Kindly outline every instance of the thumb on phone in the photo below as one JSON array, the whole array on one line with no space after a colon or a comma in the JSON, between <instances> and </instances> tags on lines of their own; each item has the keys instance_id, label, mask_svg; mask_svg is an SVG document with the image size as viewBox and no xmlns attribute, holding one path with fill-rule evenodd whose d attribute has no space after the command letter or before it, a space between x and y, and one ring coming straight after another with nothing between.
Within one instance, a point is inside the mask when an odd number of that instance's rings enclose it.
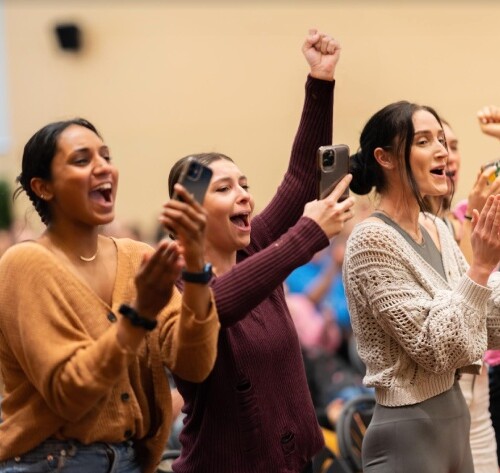
<instances>
[{"instance_id":1,"label":"thumb on phone","mask_svg":"<svg viewBox=\"0 0 500 473\"><path fill-rule=\"evenodd\" d=\"M343 195L344 191L348 188L350 183L352 180L352 174L348 173L350 174L346 174L333 189L330 194L326 197L326 199L331 200L338 202L340 197Z\"/></svg>"}]
</instances>

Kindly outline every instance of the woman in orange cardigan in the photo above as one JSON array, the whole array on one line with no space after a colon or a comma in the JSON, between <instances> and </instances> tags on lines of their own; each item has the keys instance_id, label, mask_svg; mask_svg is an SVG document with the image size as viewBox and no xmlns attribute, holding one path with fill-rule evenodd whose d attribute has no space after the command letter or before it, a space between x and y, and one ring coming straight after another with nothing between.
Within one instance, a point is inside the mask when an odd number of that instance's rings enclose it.
<instances>
[{"instance_id":1,"label":"woman in orange cardigan","mask_svg":"<svg viewBox=\"0 0 500 473\"><path fill-rule=\"evenodd\" d=\"M177 234L178 242L162 242L155 251L146 244L127 239L116 239L99 235L99 226L113 221L118 177L109 149L91 123L82 118L49 124L37 132L26 144L19 181L47 228L38 239L18 244L8 250L0 261L0 363L5 384L0 431L0 472L38 472L42 471L101 472L116 471L130 473L153 472L159 462L171 425L171 401L165 366L185 380L200 382L208 376L214 364L219 325L208 284L186 282L182 297L173 284L180 274L202 273L205 266L203 240L206 217L204 211L179 184L176 189L183 201L169 201L163 214L165 221Z\"/></svg>"}]
</instances>

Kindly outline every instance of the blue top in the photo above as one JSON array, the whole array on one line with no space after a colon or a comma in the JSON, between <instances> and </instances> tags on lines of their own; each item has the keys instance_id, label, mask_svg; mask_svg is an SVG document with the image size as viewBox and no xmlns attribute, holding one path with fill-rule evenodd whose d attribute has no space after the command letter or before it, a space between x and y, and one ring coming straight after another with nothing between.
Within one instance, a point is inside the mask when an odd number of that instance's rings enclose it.
<instances>
[{"instance_id":1,"label":"blue top","mask_svg":"<svg viewBox=\"0 0 500 473\"><path fill-rule=\"evenodd\" d=\"M290 293L296 293L307 294L324 272L328 269L331 264L331 255L328 250L320 259L314 259L293 271L286 280L286 283ZM341 269L333 278L329 289L320 303L318 309L320 310L325 307L332 311L336 317L336 321L341 328L350 330L351 325L343 283Z\"/></svg>"}]
</instances>

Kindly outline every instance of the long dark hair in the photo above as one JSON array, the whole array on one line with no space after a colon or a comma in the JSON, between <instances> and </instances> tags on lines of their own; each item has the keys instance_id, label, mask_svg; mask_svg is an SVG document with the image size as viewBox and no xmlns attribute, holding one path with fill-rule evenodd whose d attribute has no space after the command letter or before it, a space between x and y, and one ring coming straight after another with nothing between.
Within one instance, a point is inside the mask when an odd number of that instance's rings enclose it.
<instances>
[{"instance_id":1,"label":"long dark hair","mask_svg":"<svg viewBox=\"0 0 500 473\"><path fill-rule=\"evenodd\" d=\"M411 191L422 211L430 211L429 205L421 195L410 165L410 155L415 132L413 122L413 116L418 111L423 110L432 114L442 127L442 123L439 116L433 108L404 101L399 101L386 106L373 115L364 126L360 138L360 146L357 152L351 158L350 164L353 177L350 187L356 194L363 195L368 193L374 188L379 193L386 189L387 183L382 168L374 157L375 148L381 148L390 151L396 156L403 159L404 166L399 166L401 178L409 183Z\"/></svg>"}]
</instances>

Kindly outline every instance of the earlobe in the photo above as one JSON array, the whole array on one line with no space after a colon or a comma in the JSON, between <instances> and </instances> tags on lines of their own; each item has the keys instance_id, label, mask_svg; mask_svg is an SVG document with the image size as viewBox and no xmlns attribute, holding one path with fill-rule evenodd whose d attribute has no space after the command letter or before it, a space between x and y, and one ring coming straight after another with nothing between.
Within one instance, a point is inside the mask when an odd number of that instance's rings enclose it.
<instances>
[{"instance_id":1,"label":"earlobe","mask_svg":"<svg viewBox=\"0 0 500 473\"><path fill-rule=\"evenodd\" d=\"M389 169L394 169L395 165L394 161L394 157L391 153L384 149L380 147L379 147L374 150L374 156L379 165L383 168L386 169L391 170Z\"/></svg>"},{"instance_id":2,"label":"earlobe","mask_svg":"<svg viewBox=\"0 0 500 473\"><path fill-rule=\"evenodd\" d=\"M32 178L30 182L31 188L36 195L43 200L48 201L52 199L53 195L50 186L48 182L41 178Z\"/></svg>"}]
</instances>

